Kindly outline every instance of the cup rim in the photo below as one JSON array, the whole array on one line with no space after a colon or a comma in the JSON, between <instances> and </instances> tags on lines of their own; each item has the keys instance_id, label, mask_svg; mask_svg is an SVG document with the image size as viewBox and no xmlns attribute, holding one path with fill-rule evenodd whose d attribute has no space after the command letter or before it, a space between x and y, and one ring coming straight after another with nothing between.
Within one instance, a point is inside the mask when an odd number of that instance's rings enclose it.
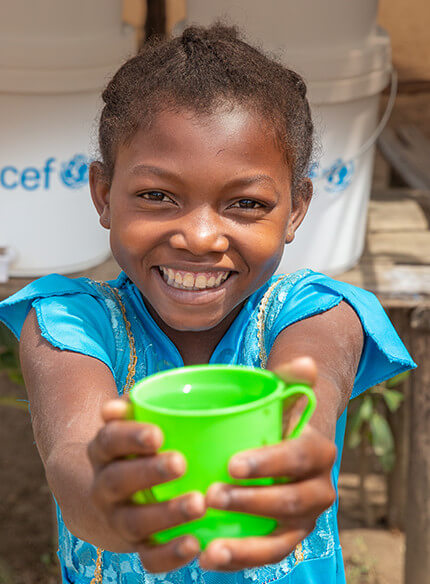
<instances>
[{"instance_id":1,"label":"cup rim","mask_svg":"<svg viewBox=\"0 0 430 584\"><path fill-rule=\"evenodd\" d=\"M133 406L140 407L152 412L177 417L189 418L202 417L213 417L250 411L261 407L270 403L280 397L281 390L286 385L281 379L272 372L267 370L254 367L237 365L211 364L207 365L204 364L200 365L193 365L170 369L153 374L137 382L134 387L130 390L129 396ZM160 378L164 378L185 372L189 372L191 368L195 371L204 370L214 370L219 371L224 369L226 372L231 370L249 372L269 379L275 382L274 390L268 395L248 403L239 405L222 408L187 410L176 410L153 405L146 403L142 404L137 401L135 394L155 377Z\"/></svg>"}]
</instances>

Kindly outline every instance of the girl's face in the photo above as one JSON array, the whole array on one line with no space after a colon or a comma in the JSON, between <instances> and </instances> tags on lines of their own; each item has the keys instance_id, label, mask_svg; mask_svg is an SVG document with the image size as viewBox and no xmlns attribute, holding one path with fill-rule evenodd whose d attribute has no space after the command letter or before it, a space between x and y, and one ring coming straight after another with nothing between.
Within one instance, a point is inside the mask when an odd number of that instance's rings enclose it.
<instances>
[{"instance_id":1,"label":"girl's face","mask_svg":"<svg viewBox=\"0 0 430 584\"><path fill-rule=\"evenodd\" d=\"M290 189L290 170L270 128L261 117L242 107L223 108L211 115L203 116L187 111L161 112L147 129L138 131L128 145L121 146L118 151L111 185L106 185L96 164L91 167L90 180L92 195L103 226L109 229L112 252L118 263L165 324L178 331L204 331L217 326L236 309L273 274L281 258L285 243L291 241L307 210L307 200L302 200L293 206Z\"/></svg>"}]
</instances>

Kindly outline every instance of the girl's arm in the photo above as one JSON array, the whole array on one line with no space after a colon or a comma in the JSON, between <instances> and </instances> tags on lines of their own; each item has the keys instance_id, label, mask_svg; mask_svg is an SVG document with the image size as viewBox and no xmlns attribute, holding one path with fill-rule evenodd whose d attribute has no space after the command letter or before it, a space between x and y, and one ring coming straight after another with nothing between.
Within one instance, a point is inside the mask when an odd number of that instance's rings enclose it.
<instances>
[{"instance_id":1,"label":"girl's arm","mask_svg":"<svg viewBox=\"0 0 430 584\"><path fill-rule=\"evenodd\" d=\"M347 406L350 398L363 347L363 330L359 319L353 308L345 302L341 302L338 306L326 312L291 325L278 336L270 353L267 367L288 380L291 360L305 356L312 358L315 364L314 372L304 361L295 368L296 377L300 375L300 369L303 369L304 380L310 379L317 398L317 408L309 424L333 441L334 440L337 420ZM292 409L290 419L293 420L296 411L301 409L301 403Z\"/></svg>"},{"instance_id":2,"label":"girl's arm","mask_svg":"<svg viewBox=\"0 0 430 584\"><path fill-rule=\"evenodd\" d=\"M297 439L236 455L230 462L229 472L234 478L275 477L289 477L292 482L264 487L239 487L221 484L213 485L208 492L207 503L209 507L259 514L277 519L279 526L277 533L264 537L212 541L200 557L203 569L236 570L266 564L277 563L294 550L295 546L313 530L317 517L335 501L335 493L331 481L331 472L336 453L334 442L336 422L348 403L362 351L363 333L359 318L349 305L343 302L331 310L291 325L278 336L269 357L268 368L274 370L287 381L307 381L312 385L317 397L317 408L309 425ZM301 407L300 402L292 409L290 418L293 423Z\"/></svg>"},{"instance_id":3,"label":"girl's arm","mask_svg":"<svg viewBox=\"0 0 430 584\"><path fill-rule=\"evenodd\" d=\"M188 562L198 551L198 542L180 538L152 551L146 544L151 533L200 516L205 512L203 495L193 493L163 504L134 507L130 504L130 496L134 492L177 477L183 474L185 467L182 457L177 453L155 454L162 442L162 434L158 428L124 419L125 402L116 401L113 410L103 404L118 397L115 381L108 367L99 360L78 353L56 349L41 336L34 309L32 309L23 325L20 342L20 355L23 373L29 398L34 436L46 473L48 483L61 509L64 521L74 536L113 552L138 552L152 571L172 569ZM130 454L137 455L132 461L128 458Z\"/></svg>"}]
</instances>

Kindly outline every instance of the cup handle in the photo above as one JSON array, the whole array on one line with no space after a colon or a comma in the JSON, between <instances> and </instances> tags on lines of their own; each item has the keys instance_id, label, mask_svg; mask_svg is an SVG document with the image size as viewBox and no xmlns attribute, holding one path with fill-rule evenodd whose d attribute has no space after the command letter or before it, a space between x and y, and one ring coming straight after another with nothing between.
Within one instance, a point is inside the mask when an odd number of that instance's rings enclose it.
<instances>
[{"instance_id":1,"label":"cup handle","mask_svg":"<svg viewBox=\"0 0 430 584\"><path fill-rule=\"evenodd\" d=\"M312 389L308 385L300 384L294 384L292 385L286 385L281 389L280 397L283 401L295 398L294 401L302 396L307 396L307 403L298 422L285 439L293 439L299 437L303 429L309 421L316 408L316 397Z\"/></svg>"}]
</instances>

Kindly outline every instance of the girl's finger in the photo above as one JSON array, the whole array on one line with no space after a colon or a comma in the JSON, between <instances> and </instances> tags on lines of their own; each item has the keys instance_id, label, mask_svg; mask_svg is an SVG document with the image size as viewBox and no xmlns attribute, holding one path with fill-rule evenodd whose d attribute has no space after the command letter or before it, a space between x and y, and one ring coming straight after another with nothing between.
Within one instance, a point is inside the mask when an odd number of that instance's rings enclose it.
<instances>
[{"instance_id":1,"label":"girl's finger","mask_svg":"<svg viewBox=\"0 0 430 584\"><path fill-rule=\"evenodd\" d=\"M104 425L99 431L95 438L89 443L88 450L88 455L92 464L96 467L102 466L118 458L133 455L142 455L153 454L162 446L163 440L163 434L158 426L133 421L115 420Z\"/></svg>"},{"instance_id":2,"label":"girl's finger","mask_svg":"<svg viewBox=\"0 0 430 584\"><path fill-rule=\"evenodd\" d=\"M101 411L101 415L105 423L113 420L122 419L131 419L132 415L132 404L124 397L119 399L110 400L103 404Z\"/></svg>"},{"instance_id":3,"label":"girl's finger","mask_svg":"<svg viewBox=\"0 0 430 584\"><path fill-rule=\"evenodd\" d=\"M192 536L188 535L172 540L166 544L153 546L145 544L139 545L137 548L142 564L146 570L153 573L166 572L176 569L190 562L200 551L200 546L198 540Z\"/></svg>"},{"instance_id":4,"label":"girl's finger","mask_svg":"<svg viewBox=\"0 0 430 584\"><path fill-rule=\"evenodd\" d=\"M286 364L278 368L274 371L286 384L296 383L300 383L300 382L308 384L312 386L315 384L317 377L317 367L315 361L310 357L305 356L303 357L299 357Z\"/></svg>"},{"instance_id":5,"label":"girl's finger","mask_svg":"<svg viewBox=\"0 0 430 584\"><path fill-rule=\"evenodd\" d=\"M186 469L186 463L184 457L178 452L164 452L154 456L140 457L132 459L126 459L115 461L101 469L96 475L93 483L92 494L95 501L103 505L111 505L128 499L137 491L153 487L155 485L167 482L183 475Z\"/></svg>"},{"instance_id":6,"label":"girl's finger","mask_svg":"<svg viewBox=\"0 0 430 584\"><path fill-rule=\"evenodd\" d=\"M196 491L168 501L156 504L134 505L131 504L119 506L114 509L110 517L110 523L121 535L125 540L135 543L146 539L151 535L159 531L202 517L206 511L205 498L200 492Z\"/></svg>"},{"instance_id":7,"label":"girl's finger","mask_svg":"<svg viewBox=\"0 0 430 584\"><path fill-rule=\"evenodd\" d=\"M259 515L274 518L282 522L303 517L317 517L336 500L336 493L331 484L329 477L319 478L292 484L255 487L241 487L219 483L213 484L209 489L206 496L206 502L209 507Z\"/></svg>"},{"instance_id":8,"label":"girl's finger","mask_svg":"<svg viewBox=\"0 0 430 584\"><path fill-rule=\"evenodd\" d=\"M199 559L200 566L205 570L234 571L261 565L278 563L293 551L297 545L312 531L314 525L309 525L309 527L289 530L277 535L273 535L262 537L235 539L219 539L212 541L202 553Z\"/></svg>"},{"instance_id":9,"label":"girl's finger","mask_svg":"<svg viewBox=\"0 0 430 584\"><path fill-rule=\"evenodd\" d=\"M288 477L294 480L309 478L327 471L334 464L336 456L336 446L329 439L310 427L306 427L300 437L293 440L284 441L278 444L236 454L229 462L229 471L232 477L240 479L246 478L269 477Z\"/></svg>"}]
</instances>

